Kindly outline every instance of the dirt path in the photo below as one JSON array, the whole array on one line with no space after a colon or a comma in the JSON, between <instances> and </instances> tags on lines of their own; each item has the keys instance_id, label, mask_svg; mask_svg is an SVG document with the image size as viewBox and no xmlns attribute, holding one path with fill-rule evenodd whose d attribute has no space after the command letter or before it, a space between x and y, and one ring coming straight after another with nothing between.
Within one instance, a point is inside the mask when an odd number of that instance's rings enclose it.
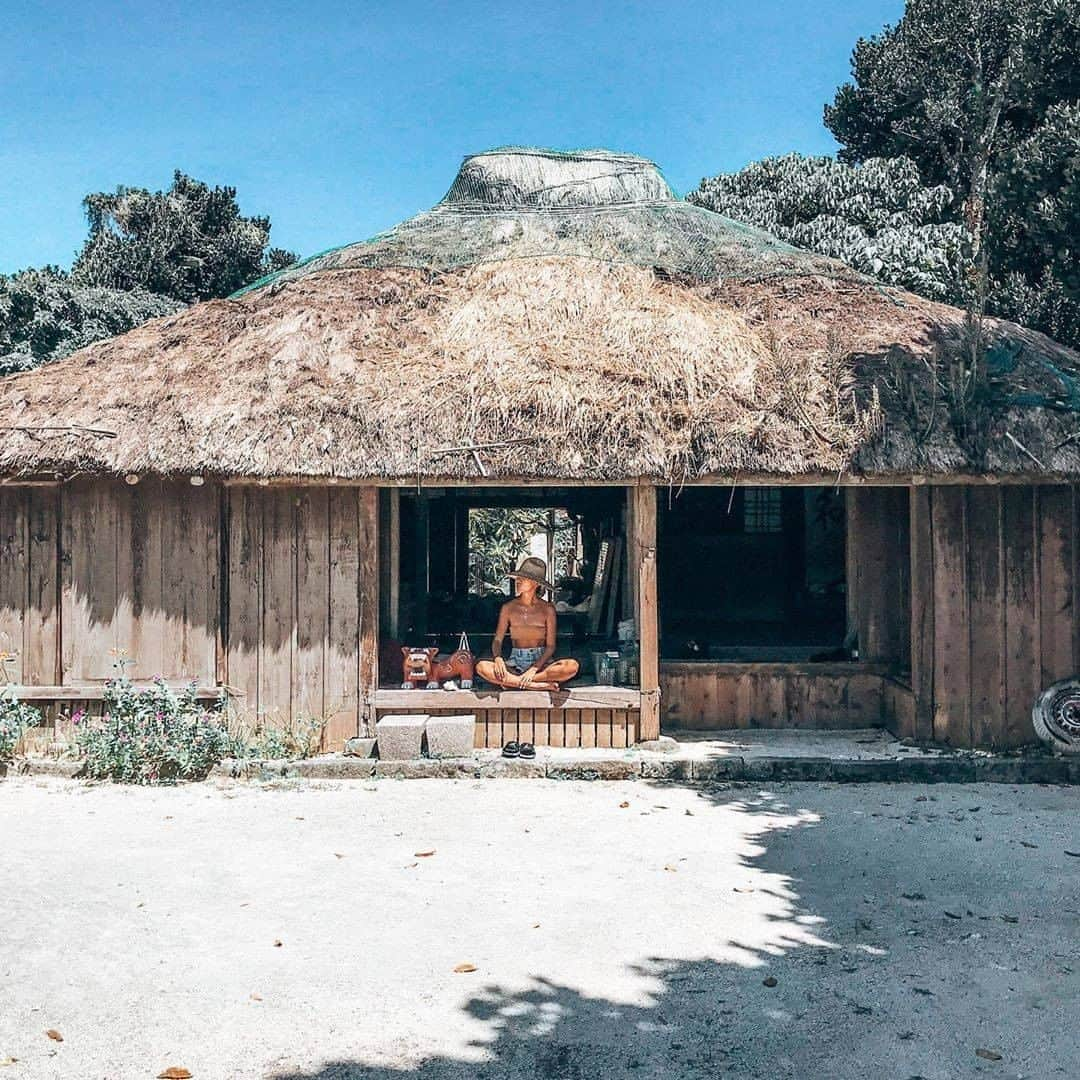
<instances>
[{"instance_id":1,"label":"dirt path","mask_svg":"<svg viewBox=\"0 0 1080 1080\"><path fill-rule=\"evenodd\" d=\"M0 781L0 1064L0 1078L153 1078L169 1065L184 1066L197 1079L327 1080L349 1077L670 1077L923 1078L1076 1076L1080 995L1080 856L1080 789L1003 786L745 785L712 790L672 785L490 781L385 781L275 789L246 786L145 790L23 779Z\"/></svg>"}]
</instances>

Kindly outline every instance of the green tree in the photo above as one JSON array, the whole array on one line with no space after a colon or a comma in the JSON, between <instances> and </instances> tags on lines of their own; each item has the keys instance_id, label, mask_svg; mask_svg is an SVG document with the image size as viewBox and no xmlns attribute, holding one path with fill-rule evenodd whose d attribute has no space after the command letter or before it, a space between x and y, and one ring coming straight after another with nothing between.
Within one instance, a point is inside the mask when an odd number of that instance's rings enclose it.
<instances>
[{"instance_id":1,"label":"green tree","mask_svg":"<svg viewBox=\"0 0 1080 1080\"><path fill-rule=\"evenodd\" d=\"M985 310L1015 318L1077 346L1080 342L1080 295L1074 262L1078 234L1069 208L1075 200L1075 164L1080 156L1080 137L1073 110L1080 98L1080 4L1075 0L909 0L900 22L857 44L852 57L852 80L839 88L832 104L825 107L825 123L841 144L840 160L854 163L903 154L915 161L926 184L946 183L956 194L966 232L966 301L975 324ZM1065 184L1065 192L1050 192L1054 183Z\"/></svg>"},{"instance_id":2,"label":"green tree","mask_svg":"<svg viewBox=\"0 0 1080 1080\"><path fill-rule=\"evenodd\" d=\"M1002 155L1000 167L992 183L988 207L987 245L992 276L990 295L995 310L1008 317L1039 327L1060 341L1080 345L1080 103L1064 103L1050 109L1042 125Z\"/></svg>"},{"instance_id":3,"label":"green tree","mask_svg":"<svg viewBox=\"0 0 1080 1080\"><path fill-rule=\"evenodd\" d=\"M89 194L83 202L91 232L73 266L72 277L81 283L123 290L141 289L188 303L229 295L262 275L290 264L296 256L277 248L268 249L271 224L268 217L245 217L240 213L235 188L209 186L177 170L169 190L154 192L138 188L118 187L114 193Z\"/></svg>"},{"instance_id":4,"label":"green tree","mask_svg":"<svg viewBox=\"0 0 1080 1080\"><path fill-rule=\"evenodd\" d=\"M789 243L841 260L860 271L934 299L956 301L961 294L963 229L957 224L953 193L945 185L924 186L915 163L910 158L872 158L860 165L849 165L832 158L790 154L753 163L737 173L706 178L687 198L690 202L766 230Z\"/></svg>"},{"instance_id":5,"label":"green tree","mask_svg":"<svg viewBox=\"0 0 1080 1080\"><path fill-rule=\"evenodd\" d=\"M141 290L123 291L79 284L59 268L48 267L0 276L0 375L26 370L62 357L94 341L124 332L150 319L182 309L183 305L175 300Z\"/></svg>"}]
</instances>

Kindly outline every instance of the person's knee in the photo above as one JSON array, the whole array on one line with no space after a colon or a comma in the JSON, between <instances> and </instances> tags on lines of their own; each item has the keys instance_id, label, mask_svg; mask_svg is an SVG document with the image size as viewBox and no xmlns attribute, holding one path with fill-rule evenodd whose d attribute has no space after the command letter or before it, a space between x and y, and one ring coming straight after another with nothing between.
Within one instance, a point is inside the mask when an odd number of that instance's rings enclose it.
<instances>
[{"instance_id":1,"label":"person's knee","mask_svg":"<svg viewBox=\"0 0 1080 1080\"><path fill-rule=\"evenodd\" d=\"M477 661L475 671L484 678L490 680L494 674L494 663L491 661Z\"/></svg>"},{"instance_id":2,"label":"person's knee","mask_svg":"<svg viewBox=\"0 0 1080 1080\"><path fill-rule=\"evenodd\" d=\"M578 674L580 670L580 665L578 661L574 659L568 659L563 663L565 663L570 674L570 678Z\"/></svg>"}]
</instances>

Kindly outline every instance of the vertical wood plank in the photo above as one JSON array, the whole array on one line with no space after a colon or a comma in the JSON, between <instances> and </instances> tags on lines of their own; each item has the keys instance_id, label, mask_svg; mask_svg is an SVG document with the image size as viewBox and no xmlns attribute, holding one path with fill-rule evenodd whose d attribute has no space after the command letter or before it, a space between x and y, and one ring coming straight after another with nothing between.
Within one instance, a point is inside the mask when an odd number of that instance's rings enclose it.
<instances>
[{"instance_id":1,"label":"vertical wood plank","mask_svg":"<svg viewBox=\"0 0 1080 1080\"><path fill-rule=\"evenodd\" d=\"M329 489L312 487L298 489L295 520L297 532L296 577L297 601L296 649L293 659L292 710L298 717L327 719L326 682L327 648L329 637L330 594L329 573L330 549Z\"/></svg>"},{"instance_id":2,"label":"vertical wood plank","mask_svg":"<svg viewBox=\"0 0 1080 1080\"><path fill-rule=\"evenodd\" d=\"M221 493L215 485L192 486L184 484L161 485L147 520L160 538L160 544L147 544L148 566L160 559L160 601L164 618L150 620L164 635L160 665L170 679L194 679L205 685L215 682L217 662L218 623L221 616L219 562L222 531L220 525Z\"/></svg>"},{"instance_id":3,"label":"vertical wood plank","mask_svg":"<svg viewBox=\"0 0 1080 1080\"><path fill-rule=\"evenodd\" d=\"M579 726L579 744L581 748L591 749L596 747L596 709L581 709L580 713Z\"/></svg>"},{"instance_id":4,"label":"vertical wood plank","mask_svg":"<svg viewBox=\"0 0 1080 1080\"><path fill-rule=\"evenodd\" d=\"M24 628L30 605L29 488L0 487L0 651L10 656L0 672L0 686L7 680L16 683L24 683L29 666L25 653L25 639Z\"/></svg>"},{"instance_id":5,"label":"vertical wood plank","mask_svg":"<svg viewBox=\"0 0 1080 1080\"><path fill-rule=\"evenodd\" d=\"M514 709L502 709L501 714L502 738L504 743L512 741L516 742L520 741L519 736L519 729L518 710Z\"/></svg>"},{"instance_id":6,"label":"vertical wood plank","mask_svg":"<svg viewBox=\"0 0 1080 1080\"><path fill-rule=\"evenodd\" d=\"M28 533L29 561L28 604L24 621L22 680L30 685L58 685L62 679L62 670L60 662L59 541L61 494L58 486L31 488L28 493L29 507Z\"/></svg>"},{"instance_id":7,"label":"vertical wood plank","mask_svg":"<svg viewBox=\"0 0 1080 1080\"><path fill-rule=\"evenodd\" d=\"M491 709L486 712L487 741L486 745L495 748L501 748L509 739L505 737L503 726L503 712L499 709Z\"/></svg>"},{"instance_id":8,"label":"vertical wood plank","mask_svg":"<svg viewBox=\"0 0 1080 1080\"><path fill-rule=\"evenodd\" d=\"M641 708L641 740L646 741L658 738L660 733L659 632L656 563L657 525L657 489L651 485L639 485L630 488L630 496L634 504L633 518L634 534L631 539L633 562L637 569L639 607L637 613L640 648Z\"/></svg>"},{"instance_id":9,"label":"vertical wood plank","mask_svg":"<svg viewBox=\"0 0 1080 1080\"><path fill-rule=\"evenodd\" d=\"M933 538L930 489L924 486L913 486L909 489L911 533L911 667L915 722L914 737L920 740L930 740L933 736L934 693L934 602L933 579Z\"/></svg>"},{"instance_id":10,"label":"vertical wood plank","mask_svg":"<svg viewBox=\"0 0 1080 1080\"><path fill-rule=\"evenodd\" d=\"M357 492L352 488L334 488L329 491L328 509L329 552L327 637L325 679L325 706L327 723L323 740L324 749L337 751L349 737L358 736L360 729L359 673L359 554L357 544L359 528Z\"/></svg>"},{"instance_id":11,"label":"vertical wood plank","mask_svg":"<svg viewBox=\"0 0 1080 1080\"><path fill-rule=\"evenodd\" d=\"M1075 571L1077 538L1074 520L1073 487L1066 485L1046 485L1038 489L1039 515L1039 563L1040 689L1075 673L1079 665L1074 654L1074 636L1077 616Z\"/></svg>"},{"instance_id":12,"label":"vertical wood plank","mask_svg":"<svg viewBox=\"0 0 1080 1080\"><path fill-rule=\"evenodd\" d=\"M968 545L965 488L958 486L941 486L934 489L931 510L934 545L934 600L935 622L934 683L935 697L934 738L954 746L971 746L970 682L969 591L967 568Z\"/></svg>"},{"instance_id":13,"label":"vertical wood plank","mask_svg":"<svg viewBox=\"0 0 1080 1080\"><path fill-rule=\"evenodd\" d=\"M96 479L74 481L65 489L62 553L63 682L105 681L116 674L116 650L127 648L127 642L118 639L115 616L118 606L117 558L117 501L115 493L107 482Z\"/></svg>"},{"instance_id":14,"label":"vertical wood plank","mask_svg":"<svg viewBox=\"0 0 1080 1080\"><path fill-rule=\"evenodd\" d=\"M553 722L557 721L559 710L547 709L535 709L533 713L533 740L535 745L540 746L550 745L550 732Z\"/></svg>"},{"instance_id":15,"label":"vertical wood plank","mask_svg":"<svg viewBox=\"0 0 1080 1080\"><path fill-rule=\"evenodd\" d=\"M374 735L375 697L378 686L379 623L378 510L378 489L373 486L358 488L358 529L357 540L358 562L358 618L360 633L358 684L359 690L360 722L365 731Z\"/></svg>"},{"instance_id":16,"label":"vertical wood plank","mask_svg":"<svg viewBox=\"0 0 1080 1080\"><path fill-rule=\"evenodd\" d=\"M596 747L606 749L612 747L612 709L597 709L595 715Z\"/></svg>"},{"instance_id":17,"label":"vertical wood plank","mask_svg":"<svg viewBox=\"0 0 1080 1080\"><path fill-rule=\"evenodd\" d=\"M261 651L259 666L259 712L270 724L287 725L293 718L293 666L296 649L297 551L296 515L298 491L292 488L268 488L263 490L263 537L262 560L263 589Z\"/></svg>"},{"instance_id":18,"label":"vertical wood plank","mask_svg":"<svg viewBox=\"0 0 1080 1080\"><path fill-rule=\"evenodd\" d=\"M1003 519L1005 586L1005 660L1006 708L1005 725L997 742L998 746L1020 746L1034 739L1031 710L1037 690L1039 664L1036 615L1037 611L1035 489L1025 486L1009 486L1003 490Z\"/></svg>"},{"instance_id":19,"label":"vertical wood plank","mask_svg":"<svg viewBox=\"0 0 1080 1080\"><path fill-rule=\"evenodd\" d=\"M229 524L228 567L228 624L226 666L228 684L238 692L236 708L245 719L254 720L261 706L259 701L263 592L262 550L263 544L262 489L244 486L227 488L227 509Z\"/></svg>"},{"instance_id":20,"label":"vertical wood plank","mask_svg":"<svg viewBox=\"0 0 1080 1080\"><path fill-rule=\"evenodd\" d=\"M611 744L613 748L622 749L632 744L633 740L629 732L630 711L625 709L612 710L611 729Z\"/></svg>"},{"instance_id":21,"label":"vertical wood plank","mask_svg":"<svg viewBox=\"0 0 1080 1080\"><path fill-rule=\"evenodd\" d=\"M562 713L563 723L562 742L558 744L569 748L575 748L581 746L581 716L582 710L576 709L563 709Z\"/></svg>"},{"instance_id":22,"label":"vertical wood plank","mask_svg":"<svg viewBox=\"0 0 1080 1080\"><path fill-rule=\"evenodd\" d=\"M967 491L968 507L971 678L972 735L974 746L989 746L998 742L994 734L1001 730L1005 714L1005 673L1003 661L1004 607L1002 572L1002 504L1001 489L996 487L972 487Z\"/></svg>"},{"instance_id":23,"label":"vertical wood plank","mask_svg":"<svg viewBox=\"0 0 1080 1080\"><path fill-rule=\"evenodd\" d=\"M535 743L534 709L518 709L518 742L526 742Z\"/></svg>"},{"instance_id":24,"label":"vertical wood plank","mask_svg":"<svg viewBox=\"0 0 1080 1080\"><path fill-rule=\"evenodd\" d=\"M564 709L550 711L548 719L548 746L561 747L565 745L567 714L568 710Z\"/></svg>"}]
</instances>

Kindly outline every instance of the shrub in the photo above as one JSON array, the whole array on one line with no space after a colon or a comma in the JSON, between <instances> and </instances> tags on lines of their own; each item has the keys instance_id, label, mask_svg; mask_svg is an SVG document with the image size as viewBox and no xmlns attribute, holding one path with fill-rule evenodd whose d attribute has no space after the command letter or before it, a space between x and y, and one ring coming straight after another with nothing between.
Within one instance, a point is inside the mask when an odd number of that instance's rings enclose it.
<instances>
[{"instance_id":1,"label":"shrub","mask_svg":"<svg viewBox=\"0 0 1080 1080\"><path fill-rule=\"evenodd\" d=\"M197 700L195 682L178 693L158 677L150 688L138 689L124 676L107 683L102 717L75 713L76 741L86 758L85 772L89 777L144 784L203 778L217 762L235 752L235 742L225 725L224 698L209 707Z\"/></svg>"},{"instance_id":2,"label":"shrub","mask_svg":"<svg viewBox=\"0 0 1080 1080\"><path fill-rule=\"evenodd\" d=\"M235 732L231 752L232 756L260 759L294 759L310 757L318 752L326 722L323 718L298 718L285 726L266 726L261 720L250 732L241 728Z\"/></svg>"},{"instance_id":3,"label":"shrub","mask_svg":"<svg viewBox=\"0 0 1080 1080\"><path fill-rule=\"evenodd\" d=\"M0 763L10 760L20 737L27 728L39 725L41 721L39 710L21 703L9 692L0 693Z\"/></svg>"}]
</instances>

